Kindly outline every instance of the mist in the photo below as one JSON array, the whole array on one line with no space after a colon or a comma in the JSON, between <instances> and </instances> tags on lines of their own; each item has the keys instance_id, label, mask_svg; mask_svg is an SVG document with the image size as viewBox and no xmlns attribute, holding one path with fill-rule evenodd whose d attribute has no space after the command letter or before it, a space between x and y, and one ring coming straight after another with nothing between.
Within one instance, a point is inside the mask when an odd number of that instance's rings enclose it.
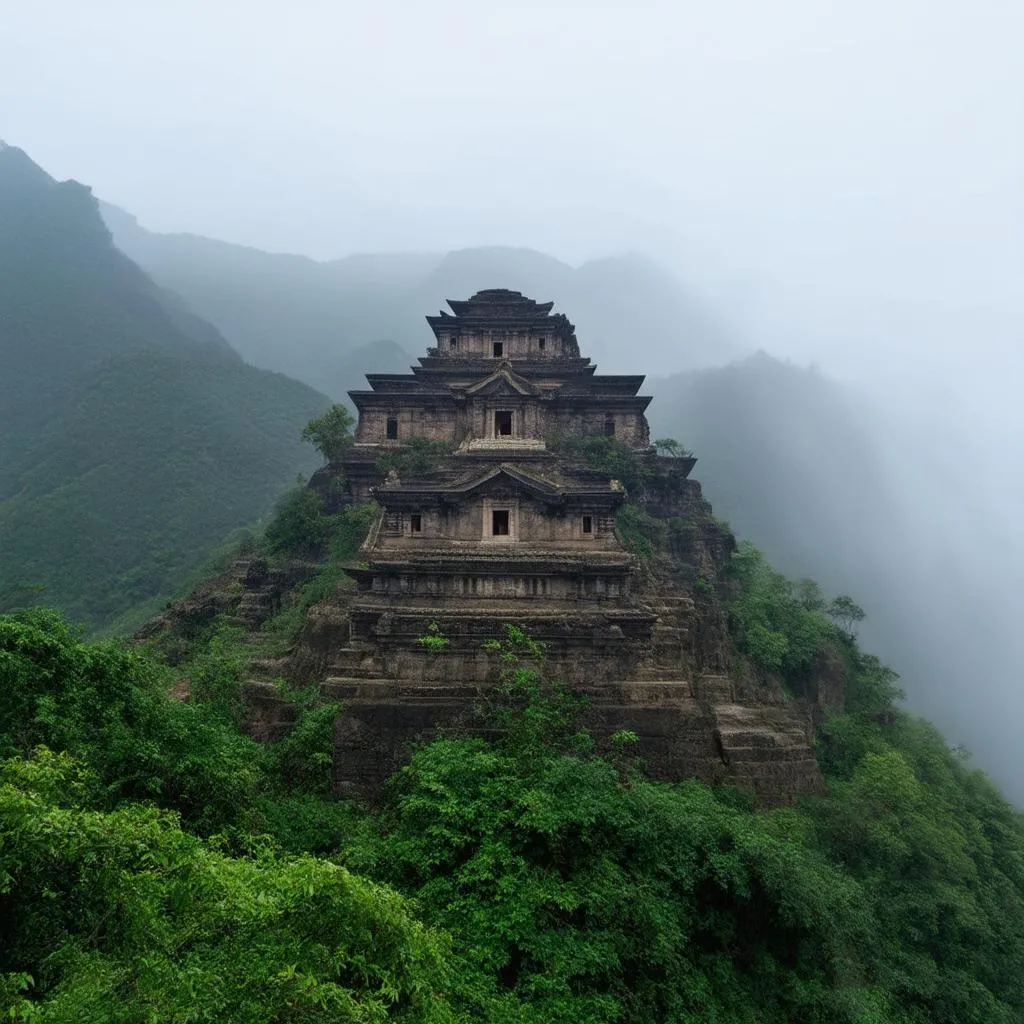
<instances>
[{"instance_id":1,"label":"mist","mask_svg":"<svg viewBox=\"0 0 1024 1024\"><path fill-rule=\"evenodd\" d=\"M912 596L904 613L927 621L932 650L917 668L900 665L912 708L935 719L953 742L965 742L1018 802L1024 800L1024 758L1016 739L1024 704L1022 686L1024 435L1024 68L1019 59L1024 9L1010 2L826 5L814 2L470 4L180 3L160 7L110 0L84 5L61 1L5 8L0 39L0 138L25 149L55 177L81 180L155 233L185 232L324 261L361 253L442 253L479 246L526 246L571 265L636 252L665 268L717 325L692 352L676 333L649 330L598 345L604 372L646 372L663 381L679 371L727 363L760 349L841 383L857 396L874 471L893 495L891 528L872 551L846 553ZM865 640L885 646L886 627L869 604ZM705 458L695 475L715 477L716 465ZM597 355L581 322L581 348ZM424 338L398 341L415 354ZM815 576L814 564L786 569ZM437 293L423 314L450 297Z\"/></svg>"}]
</instances>

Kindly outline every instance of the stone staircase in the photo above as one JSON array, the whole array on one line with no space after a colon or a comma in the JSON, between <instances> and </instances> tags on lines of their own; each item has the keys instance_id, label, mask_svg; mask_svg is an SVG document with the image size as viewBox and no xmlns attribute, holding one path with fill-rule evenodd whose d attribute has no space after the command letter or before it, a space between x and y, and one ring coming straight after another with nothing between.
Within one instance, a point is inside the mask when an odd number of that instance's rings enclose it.
<instances>
[{"instance_id":1,"label":"stone staircase","mask_svg":"<svg viewBox=\"0 0 1024 1024\"><path fill-rule=\"evenodd\" d=\"M757 795L761 800L774 804L790 802L800 796L824 792L824 786L814 751L809 718L798 704L750 707L733 704L714 705L715 737L726 771L725 781Z\"/></svg>"}]
</instances>

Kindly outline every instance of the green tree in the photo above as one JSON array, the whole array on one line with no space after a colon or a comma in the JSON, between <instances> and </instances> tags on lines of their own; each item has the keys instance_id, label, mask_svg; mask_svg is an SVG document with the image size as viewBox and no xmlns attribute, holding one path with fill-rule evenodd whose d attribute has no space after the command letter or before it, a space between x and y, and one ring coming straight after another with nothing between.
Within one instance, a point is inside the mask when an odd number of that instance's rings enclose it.
<instances>
[{"instance_id":1,"label":"green tree","mask_svg":"<svg viewBox=\"0 0 1024 1024\"><path fill-rule=\"evenodd\" d=\"M682 445L680 442L672 438L661 438L653 441L652 445L660 455L676 458L687 458L692 457L693 453Z\"/></svg>"},{"instance_id":2,"label":"green tree","mask_svg":"<svg viewBox=\"0 0 1024 1024\"><path fill-rule=\"evenodd\" d=\"M326 511L323 499L319 493L301 484L288 491L278 502L274 515L266 527L265 542L270 552L276 554L286 553L300 555L309 555L318 552L327 543L332 531L333 521Z\"/></svg>"},{"instance_id":3,"label":"green tree","mask_svg":"<svg viewBox=\"0 0 1024 1024\"><path fill-rule=\"evenodd\" d=\"M850 597L846 595L839 595L830 602L826 609L826 614L847 634L854 635L858 624L865 618L865 610Z\"/></svg>"},{"instance_id":4,"label":"green tree","mask_svg":"<svg viewBox=\"0 0 1024 1024\"><path fill-rule=\"evenodd\" d=\"M309 421L302 431L302 440L309 442L322 454L329 463L337 462L353 442L352 428L354 424L353 416L344 405L335 404L326 413Z\"/></svg>"},{"instance_id":5,"label":"green tree","mask_svg":"<svg viewBox=\"0 0 1024 1024\"><path fill-rule=\"evenodd\" d=\"M417 435L409 438L402 446L389 450L377 459L376 466L383 473L394 471L401 477L409 476L416 477L428 475L436 470L441 460L452 452L453 447L451 443Z\"/></svg>"},{"instance_id":6,"label":"green tree","mask_svg":"<svg viewBox=\"0 0 1024 1024\"><path fill-rule=\"evenodd\" d=\"M887 999L864 972L872 939L868 907L858 887L814 850L806 824L791 811L755 816L740 801L720 798L696 780L672 787L649 782L593 754L594 746L580 729L571 696L544 678L538 653L517 630L491 646L504 663L503 696L491 721L501 740L447 738L420 749L395 779L379 836L353 850L353 860L416 898L428 923L452 932L457 980L452 994L474 1020L646 1024L651 1021L825 1022L886 1020Z\"/></svg>"},{"instance_id":7,"label":"green tree","mask_svg":"<svg viewBox=\"0 0 1024 1024\"><path fill-rule=\"evenodd\" d=\"M0 765L0 904L4 922L0 956L0 1013L15 1019L66 1024L78 1021L230 1021L234 1024L275 1024L279 1021L377 1023L389 1020L442 1024L456 1020L443 994L449 985L444 937L418 924L408 903L390 889L357 877L336 864L306 856L283 857L266 848L248 857L230 857L182 831L175 816L136 803L104 812L81 806L88 775L72 758L40 748L31 759L12 758Z\"/></svg>"}]
</instances>

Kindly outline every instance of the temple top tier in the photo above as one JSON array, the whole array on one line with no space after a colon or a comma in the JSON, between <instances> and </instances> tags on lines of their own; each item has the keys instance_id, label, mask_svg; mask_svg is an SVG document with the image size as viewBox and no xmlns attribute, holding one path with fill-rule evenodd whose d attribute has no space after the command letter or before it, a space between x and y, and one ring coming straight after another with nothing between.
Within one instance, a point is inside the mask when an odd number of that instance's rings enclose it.
<instances>
[{"instance_id":1,"label":"temple top tier","mask_svg":"<svg viewBox=\"0 0 1024 1024\"><path fill-rule=\"evenodd\" d=\"M478 292L467 300L447 300L453 312L425 317L437 340L436 357L461 361L483 359L541 361L580 361L580 353L574 326L564 314L551 314L553 302L540 303L509 289L489 289Z\"/></svg>"}]
</instances>

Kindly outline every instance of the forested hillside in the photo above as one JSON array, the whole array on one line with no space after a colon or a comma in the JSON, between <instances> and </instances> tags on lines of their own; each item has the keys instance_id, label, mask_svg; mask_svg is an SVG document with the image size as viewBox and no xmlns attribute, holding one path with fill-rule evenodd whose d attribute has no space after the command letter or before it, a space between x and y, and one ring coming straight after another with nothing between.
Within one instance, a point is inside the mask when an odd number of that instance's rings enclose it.
<instances>
[{"instance_id":1,"label":"forested hillside","mask_svg":"<svg viewBox=\"0 0 1024 1024\"><path fill-rule=\"evenodd\" d=\"M747 545L733 559L730 620L736 650L770 672L752 628L794 651L815 635L845 667L845 711L826 717L817 734L828 793L792 808L758 812L742 794L692 781L673 785L646 781L624 734L600 750L578 721L579 702L545 673L542 651L512 630L492 654L506 672L476 722L491 739L456 732L419 748L373 811L328 798L333 707L282 681L279 692L295 705L296 728L285 738L261 746L239 732L246 664L257 650L223 620L197 624L147 651L114 643L83 645L55 614L38 609L0 619L0 963L0 1013L25 1021L184 1019L263 1024L284 1020L619 1024L714 1021L726 1024L955 1024L1024 1021L1024 824L990 783L932 729L895 706L895 677L822 612L820 594L806 583L794 587ZM291 634L340 581L328 564L265 629L265 644ZM359 539L343 515L318 537L339 558L352 557ZM269 554L280 559L287 530L277 529Z\"/></svg>"},{"instance_id":2,"label":"forested hillside","mask_svg":"<svg viewBox=\"0 0 1024 1024\"><path fill-rule=\"evenodd\" d=\"M191 312L181 298L163 290L114 246L88 188L75 182L57 183L17 148L0 148L0 516L0 608L40 599L63 606L73 617L94 627L109 625L122 613L144 614L145 601L175 591L228 532L265 514L281 490L312 465L299 436L303 424L326 405L326 398L294 380L246 365L215 328Z\"/></svg>"}]
</instances>

